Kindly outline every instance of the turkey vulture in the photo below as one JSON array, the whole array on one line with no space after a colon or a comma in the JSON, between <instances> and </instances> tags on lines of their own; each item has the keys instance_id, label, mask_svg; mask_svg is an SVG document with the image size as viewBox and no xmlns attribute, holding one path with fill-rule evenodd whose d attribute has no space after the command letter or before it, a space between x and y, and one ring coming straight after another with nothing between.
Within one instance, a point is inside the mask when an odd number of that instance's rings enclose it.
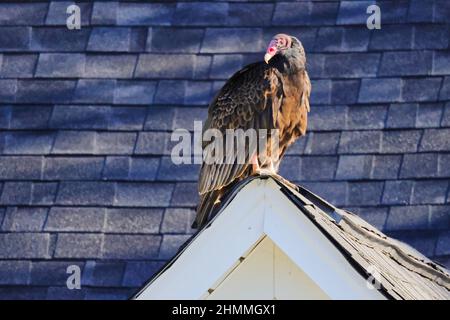
<instances>
[{"instance_id":1,"label":"turkey vulture","mask_svg":"<svg viewBox=\"0 0 450 320\"><path fill-rule=\"evenodd\" d=\"M288 146L306 132L311 86L306 69L306 59L304 49L301 43L297 38L284 34L277 34L271 39L263 61L254 63L246 66L231 77L220 90L209 106L207 119L203 128L204 132L209 129L216 129L223 133L228 129L267 129L277 129L277 138L267 133L267 140L277 139L278 146L276 154L271 154L271 144L267 143L264 151L246 146L244 151L245 161L208 163L204 161L201 168L198 185L200 199L193 227L201 227L206 224L223 197L235 183L254 174L268 174L277 175L279 164ZM202 146L204 157L213 156L212 141L203 141ZM223 151L224 158L228 151Z\"/></svg>"}]
</instances>

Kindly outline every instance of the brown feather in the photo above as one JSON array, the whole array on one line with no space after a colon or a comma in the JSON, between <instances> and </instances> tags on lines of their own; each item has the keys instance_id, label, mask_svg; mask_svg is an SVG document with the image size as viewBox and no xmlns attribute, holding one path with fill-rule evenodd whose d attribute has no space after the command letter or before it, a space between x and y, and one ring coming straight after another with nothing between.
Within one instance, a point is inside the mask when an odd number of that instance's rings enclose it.
<instances>
[{"instance_id":1,"label":"brown feather","mask_svg":"<svg viewBox=\"0 0 450 320\"><path fill-rule=\"evenodd\" d=\"M308 75L305 70L294 75L286 76L281 73L277 67L263 63L255 63L245 67L232 76L214 98L209 106L208 115L203 131L212 128L220 130L224 135L224 148L226 144L225 129L269 129L278 128L280 135L279 139L280 143L278 165L287 147L300 136L305 134L309 109L309 99L311 86ZM223 195L229 190L234 183L247 177L251 174L251 167L250 160L257 151L246 145L245 150L245 163L221 164L203 164L201 168L198 187L200 197L195 224L200 227L206 223ZM202 145L205 156L212 156L211 142L203 142ZM223 152L223 162L227 155Z\"/></svg>"}]
</instances>

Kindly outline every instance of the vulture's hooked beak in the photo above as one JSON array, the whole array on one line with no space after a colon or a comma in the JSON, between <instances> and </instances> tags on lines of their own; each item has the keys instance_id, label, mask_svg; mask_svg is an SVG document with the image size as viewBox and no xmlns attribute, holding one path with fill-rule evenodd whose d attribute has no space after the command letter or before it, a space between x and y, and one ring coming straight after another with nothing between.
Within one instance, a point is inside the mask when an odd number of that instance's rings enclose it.
<instances>
[{"instance_id":1,"label":"vulture's hooked beak","mask_svg":"<svg viewBox=\"0 0 450 320\"><path fill-rule=\"evenodd\" d=\"M265 55L264 54L264 59L267 64L268 64L271 58L276 54L277 54L278 50L277 45L277 40L273 39L269 44L268 48Z\"/></svg>"}]
</instances>

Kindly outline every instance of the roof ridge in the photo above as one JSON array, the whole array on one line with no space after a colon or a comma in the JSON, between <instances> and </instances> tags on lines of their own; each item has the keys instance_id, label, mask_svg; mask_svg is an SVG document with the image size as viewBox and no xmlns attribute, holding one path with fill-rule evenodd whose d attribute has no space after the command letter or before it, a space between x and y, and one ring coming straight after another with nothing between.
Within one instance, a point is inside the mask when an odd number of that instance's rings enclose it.
<instances>
[{"instance_id":1,"label":"roof ridge","mask_svg":"<svg viewBox=\"0 0 450 320\"><path fill-rule=\"evenodd\" d=\"M374 229L380 232L380 235L358 224L346 215L344 215L342 220L350 227L352 231L356 232L361 235L369 238L373 241L375 241L380 244L395 251L396 255L392 255L392 250L388 251L389 257L396 261L399 264L405 267L409 270L434 282L444 287L448 290L450 290L450 276L448 272L430 260L428 262L408 252L396 244L387 240L396 240L386 235L377 229ZM418 272L417 267L423 270L427 272L425 273ZM384 237L380 236L381 233Z\"/></svg>"}]
</instances>

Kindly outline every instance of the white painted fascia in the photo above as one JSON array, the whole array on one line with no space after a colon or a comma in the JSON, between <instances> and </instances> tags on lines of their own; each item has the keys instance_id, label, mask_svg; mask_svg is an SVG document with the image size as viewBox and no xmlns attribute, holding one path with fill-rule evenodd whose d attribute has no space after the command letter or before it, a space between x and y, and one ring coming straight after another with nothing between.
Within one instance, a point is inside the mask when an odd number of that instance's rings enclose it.
<instances>
[{"instance_id":1,"label":"white painted fascia","mask_svg":"<svg viewBox=\"0 0 450 320\"><path fill-rule=\"evenodd\" d=\"M335 246L280 190L280 188L273 179L255 179L242 188L224 210L214 220L209 227L203 230L179 255L172 265L157 277L138 295L137 299L203 299L208 296L208 292L215 289L257 243L266 235L332 299L386 299L379 291L367 289L365 278L356 271Z\"/></svg>"},{"instance_id":2,"label":"white painted fascia","mask_svg":"<svg viewBox=\"0 0 450 320\"><path fill-rule=\"evenodd\" d=\"M265 189L261 187L263 180L256 180L241 190L222 213L216 217L211 225L198 234L195 240L190 243L169 268L157 277L138 295L137 299L199 299L232 268L239 260L263 235L263 218Z\"/></svg>"}]
</instances>

